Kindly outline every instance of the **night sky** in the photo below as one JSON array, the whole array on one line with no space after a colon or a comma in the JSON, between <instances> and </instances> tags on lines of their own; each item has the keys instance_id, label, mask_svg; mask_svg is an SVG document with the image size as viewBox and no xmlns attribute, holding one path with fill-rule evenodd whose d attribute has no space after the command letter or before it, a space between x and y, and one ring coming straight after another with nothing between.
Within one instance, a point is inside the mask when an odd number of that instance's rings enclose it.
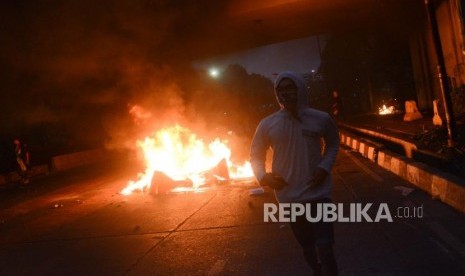
<instances>
[{"instance_id":1,"label":"night sky","mask_svg":"<svg viewBox=\"0 0 465 276\"><path fill-rule=\"evenodd\" d=\"M323 49L326 37L324 35L317 37L317 36L287 41L255 48L226 55L195 62L194 67L203 69L216 68L220 71L225 69L229 64L238 64L244 67L250 73L260 74L274 81L275 74L284 71L293 71L299 73L309 73L313 70L318 70L320 59L318 45L319 40L321 50Z\"/></svg>"},{"instance_id":2,"label":"night sky","mask_svg":"<svg viewBox=\"0 0 465 276\"><path fill-rule=\"evenodd\" d=\"M76 130L68 135L92 136L97 128L115 128L133 104L145 104L152 107L179 110L179 88L175 79L184 72L175 67L176 62L173 58L176 49L172 47L170 37L177 35L189 11L165 1L2 1L0 5L1 35L0 54L1 111L0 122L2 133L12 136L21 136L33 128L39 128L45 125L74 126Z\"/></svg>"}]
</instances>

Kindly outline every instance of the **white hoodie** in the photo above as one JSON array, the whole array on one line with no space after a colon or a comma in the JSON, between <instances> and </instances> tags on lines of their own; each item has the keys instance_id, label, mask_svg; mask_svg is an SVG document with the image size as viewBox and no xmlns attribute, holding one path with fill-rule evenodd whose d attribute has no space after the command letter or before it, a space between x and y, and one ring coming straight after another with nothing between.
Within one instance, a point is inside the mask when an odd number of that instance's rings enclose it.
<instances>
[{"instance_id":1,"label":"white hoodie","mask_svg":"<svg viewBox=\"0 0 465 276\"><path fill-rule=\"evenodd\" d=\"M279 202L305 202L316 199L331 198L332 185L331 170L336 158L339 146L339 139L337 127L329 114L308 107L308 99L306 86L303 78L292 72L284 72L279 74L275 82L275 89L283 78L289 78L294 82L298 90L297 108L301 122L294 118L288 111L284 110L280 101L281 110L276 112L265 118L259 123L252 141L250 156L253 170L256 177L259 181L263 178L266 172L265 168L266 150L271 147L273 153L272 164L272 172L282 176L289 185L278 191L274 191ZM316 167L321 167L329 173L322 185L311 189L309 183L312 179L313 173ZM322 148L321 137L324 142L324 151L322 155Z\"/></svg>"}]
</instances>

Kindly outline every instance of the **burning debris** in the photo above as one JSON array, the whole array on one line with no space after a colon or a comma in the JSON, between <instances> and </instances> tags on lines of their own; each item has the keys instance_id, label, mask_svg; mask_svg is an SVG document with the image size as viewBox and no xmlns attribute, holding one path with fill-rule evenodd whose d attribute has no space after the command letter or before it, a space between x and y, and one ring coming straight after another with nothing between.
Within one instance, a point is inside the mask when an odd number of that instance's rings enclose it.
<instances>
[{"instance_id":1,"label":"burning debris","mask_svg":"<svg viewBox=\"0 0 465 276\"><path fill-rule=\"evenodd\" d=\"M189 188L193 186L193 182L189 179L183 180L177 180L179 181L174 180L162 172L155 171L152 178L149 189L149 193L154 195L167 193L168 192L176 188Z\"/></svg>"},{"instance_id":2,"label":"burning debris","mask_svg":"<svg viewBox=\"0 0 465 276\"><path fill-rule=\"evenodd\" d=\"M171 191L178 192L196 190L194 187L194 182L190 179L178 180L174 180L162 172L155 171L152 178L150 187L148 192L155 195L160 194L165 194ZM229 173L225 158L224 160L223 158L216 166L209 170L204 172L199 172L200 176L205 179L202 186L208 186L212 185L217 184L221 181L225 181L229 180Z\"/></svg>"},{"instance_id":3,"label":"burning debris","mask_svg":"<svg viewBox=\"0 0 465 276\"><path fill-rule=\"evenodd\" d=\"M378 113L379 115L383 115L396 114L401 113L401 110L399 102L397 98L391 98L390 100L386 101L383 100L382 103L383 103L381 108L380 106L378 109Z\"/></svg>"},{"instance_id":4,"label":"burning debris","mask_svg":"<svg viewBox=\"0 0 465 276\"><path fill-rule=\"evenodd\" d=\"M385 105L384 105L380 108L379 109L379 114L382 115L393 114L395 109L394 106L385 107L387 106Z\"/></svg>"},{"instance_id":5,"label":"burning debris","mask_svg":"<svg viewBox=\"0 0 465 276\"><path fill-rule=\"evenodd\" d=\"M254 177L249 161L240 166L232 163L230 159L231 155L231 151L227 146L227 141L222 141L217 138L207 145L187 128L177 125L172 127L162 129L155 133L153 137L147 137L142 141L137 141L137 145L144 155L146 169L144 173L140 173L137 181L130 181L128 185L121 193L125 195L130 195L134 190L147 191L153 194L159 194L171 191L183 191L198 190L206 186L222 181L226 181L232 179L241 179Z\"/></svg>"}]
</instances>

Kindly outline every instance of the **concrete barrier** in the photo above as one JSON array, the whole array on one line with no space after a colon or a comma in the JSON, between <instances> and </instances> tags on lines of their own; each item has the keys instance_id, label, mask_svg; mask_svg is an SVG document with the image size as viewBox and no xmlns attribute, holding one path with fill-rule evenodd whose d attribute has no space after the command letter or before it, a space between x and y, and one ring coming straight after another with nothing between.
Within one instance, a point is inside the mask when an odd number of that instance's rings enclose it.
<instances>
[{"instance_id":1,"label":"concrete barrier","mask_svg":"<svg viewBox=\"0 0 465 276\"><path fill-rule=\"evenodd\" d=\"M83 151L64 155L56 156L52 158L52 171L56 172L65 170L85 165L89 165L95 163L103 161L107 155L107 152L103 149L95 149L93 150Z\"/></svg>"},{"instance_id":2,"label":"concrete barrier","mask_svg":"<svg viewBox=\"0 0 465 276\"><path fill-rule=\"evenodd\" d=\"M105 149L96 149L92 150L84 151L64 155L56 156L52 158L52 166L50 170L49 165L40 165L34 166L28 170L28 177L34 177L49 174L51 170L56 172L65 170L81 166L88 165L103 161L107 158L108 154ZM18 172L12 172L0 175L0 187L9 185L7 184L21 181L21 177Z\"/></svg>"},{"instance_id":3,"label":"concrete barrier","mask_svg":"<svg viewBox=\"0 0 465 276\"><path fill-rule=\"evenodd\" d=\"M8 184L21 181L21 177L18 172L8 172L10 173L6 173L0 176L0 186L7 186Z\"/></svg>"},{"instance_id":4,"label":"concrete barrier","mask_svg":"<svg viewBox=\"0 0 465 276\"><path fill-rule=\"evenodd\" d=\"M344 131L340 131L340 139L341 143L359 152L360 154L374 162L376 162L377 156L379 149L383 147L383 145L369 141L367 140L352 134L350 134Z\"/></svg>"},{"instance_id":5,"label":"concrete barrier","mask_svg":"<svg viewBox=\"0 0 465 276\"><path fill-rule=\"evenodd\" d=\"M40 165L36 166L33 166L28 172L28 176L33 177L42 175L46 175L49 174L50 170L48 165Z\"/></svg>"},{"instance_id":6,"label":"concrete barrier","mask_svg":"<svg viewBox=\"0 0 465 276\"><path fill-rule=\"evenodd\" d=\"M355 135L345 132L340 132L341 138L341 143L350 147L376 163L381 167L397 175L430 194L434 197L462 212L465 212L465 179L460 178L450 174L446 173L422 163L418 162L385 149L381 146L376 146L376 144L369 145Z\"/></svg>"},{"instance_id":7,"label":"concrete barrier","mask_svg":"<svg viewBox=\"0 0 465 276\"><path fill-rule=\"evenodd\" d=\"M0 187L8 185L10 183L18 182L21 181L21 177L18 172L13 171L15 172L11 172L4 174L0 175ZM34 177L42 175L46 175L50 173L49 166L47 165L38 165L31 167L28 171L28 177Z\"/></svg>"}]
</instances>

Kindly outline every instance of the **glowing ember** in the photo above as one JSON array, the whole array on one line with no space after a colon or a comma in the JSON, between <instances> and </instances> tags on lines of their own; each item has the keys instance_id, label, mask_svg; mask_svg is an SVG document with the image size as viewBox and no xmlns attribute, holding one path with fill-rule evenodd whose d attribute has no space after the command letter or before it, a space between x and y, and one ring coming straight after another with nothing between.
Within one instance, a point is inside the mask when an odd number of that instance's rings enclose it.
<instances>
[{"instance_id":1,"label":"glowing ember","mask_svg":"<svg viewBox=\"0 0 465 276\"><path fill-rule=\"evenodd\" d=\"M172 191L178 191L201 190L200 186L205 184L207 176L206 172L211 172L216 179L224 180L224 177L215 174L214 168L218 166L222 160L226 161L227 168L231 179L238 179L251 178L253 175L249 161L242 166L235 165L230 161L231 151L226 145L226 143L217 138L207 146L189 130L177 125L173 127L162 129L155 133L153 137L147 137L142 141L137 141L137 145L142 151L144 156L146 167L145 172L138 174L138 181L130 181L128 185L121 193L127 195L136 190L144 191L149 189L152 183L152 179L156 171L162 173L170 178L174 181L179 181L188 180L192 182L192 187L179 187Z\"/></svg>"},{"instance_id":2,"label":"glowing ember","mask_svg":"<svg viewBox=\"0 0 465 276\"><path fill-rule=\"evenodd\" d=\"M379 114L382 115L393 114L395 111L395 107L393 106L386 107L386 105L383 105L382 108L379 108Z\"/></svg>"}]
</instances>

